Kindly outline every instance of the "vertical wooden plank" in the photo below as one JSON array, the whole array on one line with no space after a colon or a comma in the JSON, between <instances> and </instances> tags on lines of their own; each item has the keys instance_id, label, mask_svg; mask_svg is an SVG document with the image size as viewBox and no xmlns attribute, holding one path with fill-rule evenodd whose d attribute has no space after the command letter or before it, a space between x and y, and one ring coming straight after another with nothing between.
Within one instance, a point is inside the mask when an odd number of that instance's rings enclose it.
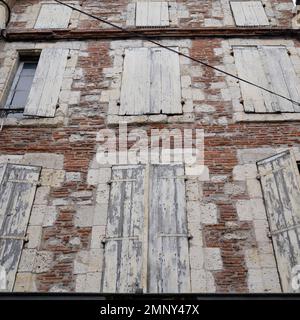
<instances>
[{"instance_id":1,"label":"vertical wooden plank","mask_svg":"<svg viewBox=\"0 0 300 320\"><path fill-rule=\"evenodd\" d=\"M264 64L260 55L258 51L257 47L233 47L234 54L236 67L237 67L238 75L241 78L246 79L251 82L256 83L261 86L268 89L273 90L273 88L267 77ZM243 101L245 112L258 112L256 113L277 112L278 105L277 100L275 96L265 91L255 87L241 81L240 83L242 94Z\"/></svg>"},{"instance_id":2,"label":"vertical wooden plank","mask_svg":"<svg viewBox=\"0 0 300 320\"><path fill-rule=\"evenodd\" d=\"M230 1L230 3L234 18L237 26L268 26L269 22L262 4L261 1Z\"/></svg>"},{"instance_id":3,"label":"vertical wooden plank","mask_svg":"<svg viewBox=\"0 0 300 320\"><path fill-rule=\"evenodd\" d=\"M5 269L7 273L8 286L8 290L12 291L24 241L19 239L4 239L4 237L25 237L32 206L36 190L36 183L38 182L41 168L36 167L8 164L7 165L0 187L0 263Z\"/></svg>"},{"instance_id":4,"label":"vertical wooden plank","mask_svg":"<svg viewBox=\"0 0 300 320\"><path fill-rule=\"evenodd\" d=\"M149 230L149 292L154 293L186 293L190 292L190 279L189 262L185 196L184 168L180 165L153 165L151 173L151 194L150 207Z\"/></svg>"},{"instance_id":5,"label":"vertical wooden plank","mask_svg":"<svg viewBox=\"0 0 300 320\"><path fill-rule=\"evenodd\" d=\"M166 2L137 2L136 5L136 26L139 27L152 27L169 26L169 12L168 3Z\"/></svg>"},{"instance_id":6,"label":"vertical wooden plank","mask_svg":"<svg viewBox=\"0 0 300 320\"><path fill-rule=\"evenodd\" d=\"M300 95L300 90L299 81L285 47L263 46L260 50L264 58L264 62L269 72L273 87L274 91L282 95L290 98L296 101L299 101ZM285 99L278 98L277 97L278 103L281 112L300 112L300 107Z\"/></svg>"},{"instance_id":7,"label":"vertical wooden plank","mask_svg":"<svg viewBox=\"0 0 300 320\"><path fill-rule=\"evenodd\" d=\"M71 17L72 11L72 9L58 4L43 4L41 7L38 18L36 22L35 27L37 29L58 28L67 28Z\"/></svg>"},{"instance_id":8,"label":"vertical wooden plank","mask_svg":"<svg viewBox=\"0 0 300 320\"><path fill-rule=\"evenodd\" d=\"M291 282L292 278L292 268L300 263L300 181L299 173L291 151L286 151L257 163L259 172L261 176L261 183L268 216L277 263L281 281L284 292L292 292Z\"/></svg>"},{"instance_id":9,"label":"vertical wooden plank","mask_svg":"<svg viewBox=\"0 0 300 320\"><path fill-rule=\"evenodd\" d=\"M141 114L148 113L150 109L150 51L146 48L134 48L132 49L127 49L125 52L125 58L122 78L121 95L121 103L119 113L121 115L137 115Z\"/></svg>"},{"instance_id":10,"label":"vertical wooden plank","mask_svg":"<svg viewBox=\"0 0 300 320\"><path fill-rule=\"evenodd\" d=\"M142 244L143 224L144 206L143 202L144 192L144 166L128 166L124 167L114 167L112 171L112 179L108 217L107 225L105 251L105 262L102 291L113 293L133 293L142 286L141 280L142 264Z\"/></svg>"},{"instance_id":11,"label":"vertical wooden plank","mask_svg":"<svg viewBox=\"0 0 300 320\"><path fill-rule=\"evenodd\" d=\"M6 19L6 10L3 4L1 2L0 5L0 29L5 29L6 21L7 17Z\"/></svg>"},{"instance_id":12,"label":"vertical wooden plank","mask_svg":"<svg viewBox=\"0 0 300 320\"><path fill-rule=\"evenodd\" d=\"M180 70L179 56L176 54L165 49L159 48L153 48L151 51L151 77L150 82L151 86L150 91L150 113L178 114L182 114L181 93ZM173 49L178 50L178 47Z\"/></svg>"},{"instance_id":13,"label":"vertical wooden plank","mask_svg":"<svg viewBox=\"0 0 300 320\"><path fill-rule=\"evenodd\" d=\"M60 92L69 51L68 49L59 49L47 48L42 51L30 93L29 94L28 101L25 108L24 115L47 117L54 117Z\"/></svg>"}]
</instances>

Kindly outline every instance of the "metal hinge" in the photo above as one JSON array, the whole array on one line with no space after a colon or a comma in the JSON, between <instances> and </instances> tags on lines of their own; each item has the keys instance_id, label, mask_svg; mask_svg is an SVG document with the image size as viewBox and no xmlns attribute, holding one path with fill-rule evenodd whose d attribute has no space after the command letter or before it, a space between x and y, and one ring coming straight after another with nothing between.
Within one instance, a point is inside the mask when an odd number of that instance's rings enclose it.
<instances>
[{"instance_id":1,"label":"metal hinge","mask_svg":"<svg viewBox=\"0 0 300 320\"><path fill-rule=\"evenodd\" d=\"M41 181L36 181L20 180L14 179L10 179L8 180L7 181L7 182L16 183L21 183L30 184L34 185L39 186L41 185Z\"/></svg>"},{"instance_id":2,"label":"metal hinge","mask_svg":"<svg viewBox=\"0 0 300 320\"><path fill-rule=\"evenodd\" d=\"M258 180L265 176L269 175L282 170L290 167L288 166L283 166L279 168L278 169L270 170L262 174L258 174L256 177Z\"/></svg>"},{"instance_id":3,"label":"metal hinge","mask_svg":"<svg viewBox=\"0 0 300 320\"><path fill-rule=\"evenodd\" d=\"M293 230L299 228L300 228L300 224L294 224L296 225L288 226L288 227L277 230L270 230L272 231L268 232L268 236L271 237L274 235L276 235L286 231Z\"/></svg>"},{"instance_id":4,"label":"metal hinge","mask_svg":"<svg viewBox=\"0 0 300 320\"><path fill-rule=\"evenodd\" d=\"M192 235L188 234L182 234L178 233L177 235L177 233L173 234L166 234L162 233L158 235L161 237L184 237L189 239L189 240L193 238Z\"/></svg>"},{"instance_id":5,"label":"metal hinge","mask_svg":"<svg viewBox=\"0 0 300 320\"><path fill-rule=\"evenodd\" d=\"M111 237L103 238L102 243L106 243L108 241L116 241L131 240L138 240L141 238L137 236L133 236L131 237Z\"/></svg>"},{"instance_id":6,"label":"metal hinge","mask_svg":"<svg viewBox=\"0 0 300 320\"><path fill-rule=\"evenodd\" d=\"M24 236L26 237L16 236L12 236L6 235L8 236L0 236L0 240L18 240L28 242L29 240L28 235Z\"/></svg>"},{"instance_id":7,"label":"metal hinge","mask_svg":"<svg viewBox=\"0 0 300 320\"><path fill-rule=\"evenodd\" d=\"M138 180L136 179L118 179L114 180L109 180L108 183L109 184L121 182L134 182Z\"/></svg>"}]
</instances>

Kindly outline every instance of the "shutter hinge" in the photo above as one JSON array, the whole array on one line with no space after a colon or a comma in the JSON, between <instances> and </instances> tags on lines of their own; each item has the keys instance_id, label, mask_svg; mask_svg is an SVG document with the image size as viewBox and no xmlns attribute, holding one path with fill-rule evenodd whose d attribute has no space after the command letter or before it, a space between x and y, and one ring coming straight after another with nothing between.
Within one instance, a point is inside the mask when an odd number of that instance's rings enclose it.
<instances>
[{"instance_id":1,"label":"shutter hinge","mask_svg":"<svg viewBox=\"0 0 300 320\"><path fill-rule=\"evenodd\" d=\"M35 185L37 186L41 186L41 181L36 181L20 180L14 179L11 179L7 180L7 182L16 183L22 183Z\"/></svg>"},{"instance_id":2,"label":"shutter hinge","mask_svg":"<svg viewBox=\"0 0 300 320\"><path fill-rule=\"evenodd\" d=\"M281 233L287 231L293 230L299 228L300 228L300 224L294 224L296 225L288 226L288 227L277 230L272 230L269 232L268 233L268 237L272 237L273 236Z\"/></svg>"},{"instance_id":3,"label":"shutter hinge","mask_svg":"<svg viewBox=\"0 0 300 320\"><path fill-rule=\"evenodd\" d=\"M109 184L123 182L134 182L138 180L136 179L118 179L114 180L109 180L107 183Z\"/></svg>"},{"instance_id":4,"label":"shutter hinge","mask_svg":"<svg viewBox=\"0 0 300 320\"><path fill-rule=\"evenodd\" d=\"M111 237L103 238L102 243L106 243L108 241L116 241L131 240L138 240L141 238L137 236L132 236L130 237Z\"/></svg>"},{"instance_id":5,"label":"shutter hinge","mask_svg":"<svg viewBox=\"0 0 300 320\"><path fill-rule=\"evenodd\" d=\"M29 240L29 238L27 234L25 237L17 236L12 236L6 235L8 236L0 236L0 240L18 240L28 242Z\"/></svg>"},{"instance_id":6,"label":"shutter hinge","mask_svg":"<svg viewBox=\"0 0 300 320\"><path fill-rule=\"evenodd\" d=\"M284 169L289 168L289 166L283 166L277 169L271 170L269 170L262 174L258 174L256 177L256 179L260 180L261 178L274 173L280 171Z\"/></svg>"},{"instance_id":7,"label":"shutter hinge","mask_svg":"<svg viewBox=\"0 0 300 320\"><path fill-rule=\"evenodd\" d=\"M193 237L189 234L179 234L181 233L167 234L162 233L158 235L161 237L185 237L189 239L190 239Z\"/></svg>"}]
</instances>

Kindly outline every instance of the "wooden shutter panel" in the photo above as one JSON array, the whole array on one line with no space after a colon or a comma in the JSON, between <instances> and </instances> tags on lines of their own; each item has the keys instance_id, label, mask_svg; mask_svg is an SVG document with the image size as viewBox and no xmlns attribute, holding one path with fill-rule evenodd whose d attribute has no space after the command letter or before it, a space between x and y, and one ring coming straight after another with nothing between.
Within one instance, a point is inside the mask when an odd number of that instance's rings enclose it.
<instances>
[{"instance_id":1,"label":"wooden shutter panel","mask_svg":"<svg viewBox=\"0 0 300 320\"><path fill-rule=\"evenodd\" d=\"M169 12L168 3L166 2L137 2L136 5L136 26L139 27L160 27L169 26Z\"/></svg>"},{"instance_id":2,"label":"wooden shutter panel","mask_svg":"<svg viewBox=\"0 0 300 320\"><path fill-rule=\"evenodd\" d=\"M260 54L257 47L252 47L235 47L233 48L236 65L239 77L259 85L270 90L274 90L267 76L266 69L263 58ZM254 112L258 113L277 112L281 110L277 100L276 96L269 93L256 87L240 81L243 103L245 112Z\"/></svg>"},{"instance_id":3,"label":"wooden shutter panel","mask_svg":"<svg viewBox=\"0 0 300 320\"><path fill-rule=\"evenodd\" d=\"M67 60L69 50L65 49L47 48L42 51L37 68L30 93L29 94L28 101L25 108L24 115L33 116L50 117L54 117L60 92Z\"/></svg>"},{"instance_id":4,"label":"wooden shutter panel","mask_svg":"<svg viewBox=\"0 0 300 320\"><path fill-rule=\"evenodd\" d=\"M0 265L4 267L7 273L8 286L8 290L12 292L19 262L27 229L27 227L36 190L36 185L39 179L40 171L40 167L25 166L21 165L7 164L4 170L2 166L2 172L4 172L0 186Z\"/></svg>"},{"instance_id":5,"label":"wooden shutter panel","mask_svg":"<svg viewBox=\"0 0 300 320\"><path fill-rule=\"evenodd\" d=\"M148 255L149 279L149 292L154 293L186 293L190 292L189 256L188 247L188 243L185 198L185 193L184 170L182 165L153 165L150 174L151 179L150 194L151 194L150 205L149 230L149 251Z\"/></svg>"},{"instance_id":6,"label":"wooden shutter panel","mask_svg":"<svg viewBox=\"0 0 300 320\"><path fill-rule=\"evenodd\" d=\"M291 284L292 277L291 272L293 267L300 264L300 180L299 173L296 162L291 151L287 151L258 162L257 164L261 182L271 233L283 291L288 292L292 291Z\"/></svg>"},{"instance_id":7,"label":"wooden shutter panel","mask_svg":"<svg viewBox=\"0 0 300 320\"><path fill-rule=\"evenodd\" d=\"M298 101L300 100L300 88L299 81L296 74L293 66L289 56L285 47L263 46L258 48L264 64L266 71L271 81L273 90L274 91L293 100ZM284 99L277 97L277 103L281 112L300 112L300 107Z\"/></svg>"},{"instance_id":8,"label":"wooden shutter panel","mask_svg":"<svg viewBox=\"0 0 300 320\"><path fill-rule=\"evenodd\" d=\"M5 29L6 21L7 17L6 19L6 10L3 4L0 3L0 29Z\"/></svg>"},{"instance_id":9,"label":"wooden shutter panel","mask_svg":"<svg viewBox=\"0 0 300 320\"><path fill-rule=\"evenodd\" d=\"M181 95L180 70L179 57L178 55L165 49L157 48L135 48L126 50L125 55L124 68L122 80L120 115L161 114L159 113L170 114L182 114Z\"/></svg>"},{"instance_id":10,"label":"wooden shutter panel","mask_svg":"<svg viewBox=\"0 0 300 320\"><path fill-rule=\"evenodd\" d=\"M43 4L41 7L38 18L36 22L35 27L36 29L57 28L66 28L68 27L72 12L72 9L58 4Z\"/></svg>"},{"instance_id":11,"label":"wooden shutter panel","mask_svg":"<svg viewBox=\"0 0 300 320\"><path fill-rule=\"evenodd\" d=\"M118 293L133 293L141 288L142 258L142 241L144 209L144 172L145 170L143 166L130 166L126 167L114 167L112 171L112 179L108 217L105 248L105 266L103 284L103 292Z\"/></svg>"},{"instance_id":12,"label":"wooden shutter panel","mask_svg":"<svg viewBox=\"0 0 300 320\"><path fill-rule=\"evenodd\" d=\"M269 22L262 4L261 1L231 1L230 3L235 21L237 26L268 26Z\"/></svg>"}]
</instances>

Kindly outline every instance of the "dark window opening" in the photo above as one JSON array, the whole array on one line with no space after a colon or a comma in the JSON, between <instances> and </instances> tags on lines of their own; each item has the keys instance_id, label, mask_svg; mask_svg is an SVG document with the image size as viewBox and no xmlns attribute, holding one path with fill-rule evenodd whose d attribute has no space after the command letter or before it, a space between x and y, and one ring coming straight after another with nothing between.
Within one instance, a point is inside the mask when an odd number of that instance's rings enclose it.
<instances>
[{"instance_id":1,"label":"dark window opening","mask_svg":"<svg viewBox=\"0 0 300 320\"><path fill-rule=\"evenodd\" d=\"M36 56L21 56L18 69L14 78L8 98L5 106L4 111L7 117L22 117L32 85L35 74L37 67L39 58Z\"/></svg>"}]
</instances>

